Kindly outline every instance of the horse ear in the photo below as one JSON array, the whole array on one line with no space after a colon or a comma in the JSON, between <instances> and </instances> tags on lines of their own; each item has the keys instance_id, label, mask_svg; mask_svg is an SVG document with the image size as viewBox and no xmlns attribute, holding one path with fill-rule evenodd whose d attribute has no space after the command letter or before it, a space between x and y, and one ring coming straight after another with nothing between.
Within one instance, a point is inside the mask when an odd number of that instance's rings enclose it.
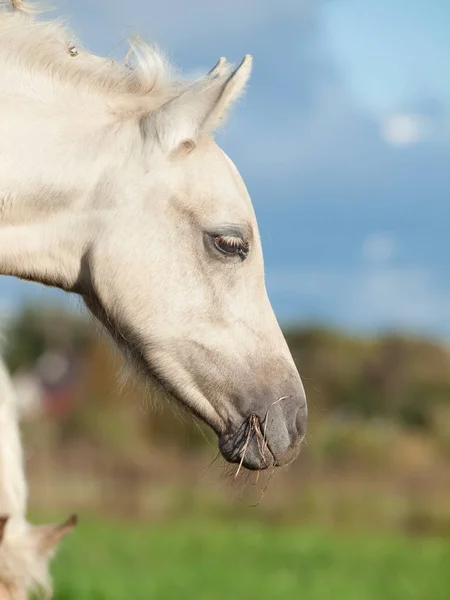
<instances>
[{"instance_id":1,"label":"horse ear","mask_svg":"<svg viewBox=\"0 0 450 600\"><path fill-rule=\"evenodd\" d=\"M233 72L224 85L220 96L205 119L203 126L203 131L207 132L211 132L218 128L225 119L231 107L243 93L250 77L251 73L253 60L251 55L246 55L237 69Z\"/></svg>"},{"instance_id":2,"label":"horse ear","mask_svg":"<svg viewBox=\"0 0 450 600\"><path fill-rule=\"evenodd\" d=\"M3 540L5 532L6 525L9 519L9 517L7 516L1 516L0 519L0 545Z\"/></svg>"},{"instance_id":3,"label":"horse ear","mask_svg":"<svg viewBox=\"0 0 450 600\"><path fill-rule=\"evenodd\" d=\"M231 106L242 93L251 73L252 57L247 55L236 70L232 71L231 67L224 59L220 59L216 66L204 77L195 82L179 95L146 117L144 130L149 134L154 133L165 153L190 152L195 146L196 141L202 133L209 133L215 130L224 119L227 112Z\"/></svg>"},{"instance_id":4,"label":"horse ear","mask_svg":"<svg viewBox=\"0 0 450 600\"><path fill-rule=\"evenodd\" d=\"M72 514L65 522L59 524L38 526L33 527L32 534L36 541L38 553L44 557L48 556L53 553L60 541L75 528L78 522L78 518L76 514Z\"/></svg>"}]
</instances>

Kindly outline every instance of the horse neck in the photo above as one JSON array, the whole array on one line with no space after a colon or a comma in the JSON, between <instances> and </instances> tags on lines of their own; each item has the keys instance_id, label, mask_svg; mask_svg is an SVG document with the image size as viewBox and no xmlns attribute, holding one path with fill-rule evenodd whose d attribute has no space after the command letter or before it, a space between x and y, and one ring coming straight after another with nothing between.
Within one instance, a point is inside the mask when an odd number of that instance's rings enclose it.
<instances>
[{"instance_id":1,"label":"horse neck","mask_svg":"<svg viewBox=\"0 0 450 600\"><path fill-rule=\"evenodd\" d=\"M21 224L34 221L64 210L76 210L87 198L101 176L102 159L111 159L111 152L104 152L111 143L111 118L108 114L105 99L86 90L79 80L55 76L55 72L42 57L40 61L34 58L46 53L61 62L60 71L71 66L69 53L60 38L64 35L56 26L33 23L28 17L16 11L0 14L0 225ZM3 4L11 9L10 0L4 0Z\"/></svg>"},{"instance_id":2,"label":"horse neck","mask_svg":"<svg viewBox=\"0 0 450 600\"><path fill-rule=\"evenodd\" d=\"M0 95L0 216L0 274L10 275L72 291L76 289L83 253L98 233L98 220L123 197L122 188L128 184L136 162L132 151L128 152L134 143L135 128L132 123L114 123L107 114L83 114L75 112L54 111L36 104L25 103L17 105L4 101Z\"/></svg>"},{"instance_id":3,"label":"horse neck","mask_svg":"<svg viewBox=\"0 0 450 600\"><path fill-rule=\"evenodd\" d=\"M114 148L118 141L114 139L114 129L105 118L99 123L98 115L53 113L46 106L44 111L39 105L14 106L10 103L2 102L0 97L0 108L2 115L0 122L0 225L24 224L47 218L63 211L77 213L88 210L97 204L101 183L107 176L111 179L117 171ZM108 199L102 198L104 204Z\"/></svg>"}]
</instances>

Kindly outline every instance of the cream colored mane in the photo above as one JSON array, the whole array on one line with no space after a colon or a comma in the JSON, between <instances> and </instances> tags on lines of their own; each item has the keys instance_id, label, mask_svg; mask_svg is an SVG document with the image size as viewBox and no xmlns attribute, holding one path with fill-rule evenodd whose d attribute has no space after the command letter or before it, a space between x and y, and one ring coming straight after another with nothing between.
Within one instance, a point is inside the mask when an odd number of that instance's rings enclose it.
<instances>
[{"instance_id":1,"label":"cream colored mane","mask_svg":"<svg viewBox=\"0 0 450 600\"><path fill-rule=\"evenodd\" d=\"M48 104L49 101L58 102L58 110L64 110L77 105L86 109L82 102L88 99L91 106L97 102L103 107L107 102L111 111L142 114L159 106L181 91L182 84L174 79L173 70L160 51L144 43L136 42L132 44L133 65L128 60L123 63L95 56L85 51L69 31L59 22L41 22L29 17L29 11L21 11L5 11L0 18L0 50L3 59L0 82L8 76L8 93L21 95ZM11 83L10 69L15 71L15 85ZM32 78L32 85L26 86L26 81Z\"/></svg>"}]
</instances>

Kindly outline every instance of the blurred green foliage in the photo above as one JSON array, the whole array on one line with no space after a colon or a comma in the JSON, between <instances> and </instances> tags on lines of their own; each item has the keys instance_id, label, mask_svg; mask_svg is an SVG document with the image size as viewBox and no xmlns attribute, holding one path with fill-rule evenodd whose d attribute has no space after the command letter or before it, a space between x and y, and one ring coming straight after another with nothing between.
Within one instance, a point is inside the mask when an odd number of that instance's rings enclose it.
<instances>
[{"instance_id":1,"label":"blurred green foliage","mask_svg":"<svg viewBox=\"0 0 450 600\"><path fill-rule=\"evenodd\" d=\"M170 524L149 526L98 522L83 522L66 542L53 568L56 589L55 600L151 600L191 599L196 600L272 600L294 598L305 600L322 600L332 598L340 600L447 600L450 588L450 541L446 540L429 540L373 535L369 539L361 534L340 536L293 528L274 528L256 523L202 521L175 521Z\"/></svg>"}]
</instances>

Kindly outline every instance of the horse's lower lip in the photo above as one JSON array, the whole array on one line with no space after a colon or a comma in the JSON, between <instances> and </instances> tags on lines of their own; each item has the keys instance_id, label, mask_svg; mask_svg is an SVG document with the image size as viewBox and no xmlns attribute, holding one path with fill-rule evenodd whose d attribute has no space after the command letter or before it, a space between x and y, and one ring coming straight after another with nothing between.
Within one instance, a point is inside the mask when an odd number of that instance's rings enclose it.
<instances>
[{"instance_id":1,"label":"horse's lower lip","mask_svg":"<svg viewBox=\"0 0 450 600\"><path fill-rule=\"evenodd\" d=\"M301 445L303 441L305 436L304 435L298 437L292 445L281 455L274 458L274 466L279 467L286 466L292 463L297 457L299 453Z\"/></svg>"}]
</instances>

